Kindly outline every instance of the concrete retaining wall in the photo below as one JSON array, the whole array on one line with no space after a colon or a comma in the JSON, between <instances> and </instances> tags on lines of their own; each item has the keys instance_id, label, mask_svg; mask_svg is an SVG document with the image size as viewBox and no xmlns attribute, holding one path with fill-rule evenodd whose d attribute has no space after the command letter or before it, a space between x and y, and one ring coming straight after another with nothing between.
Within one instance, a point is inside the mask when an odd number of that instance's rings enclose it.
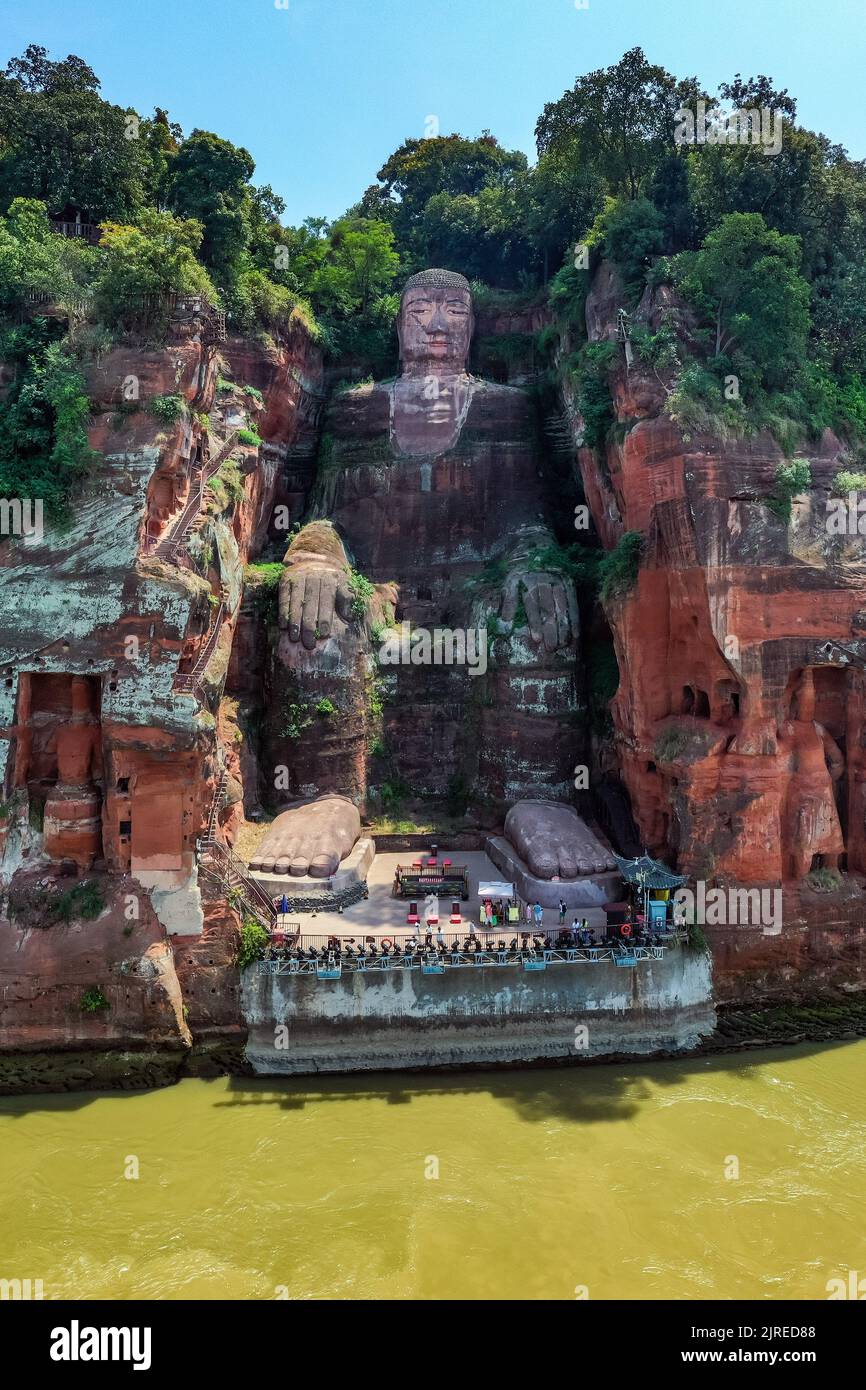
<instances>
[{"instance_id":1,"label":"concrete retaining wall","mask_svg":"<svg viewBox=\"0 0 866 1390\"><path fill-rule=\"evenodd\" d=\"M420 970L345 971L339 980L321 981L310 975L259 976L254 965L243 972L242 1009L250 1032L245 1055L258 1074L300 1074L525 1062L549 1058L581 1058L620 1054L640 1056L692 1048L715 1027L709 957L677 946L668 950L664 959L624 969L611 963L551 963L545 971L525 972L520 966L447 968L443 975L423 975ZM588 1032L577 1048L575 1030L583 1024Z\"/></svg>"}]
</instances>

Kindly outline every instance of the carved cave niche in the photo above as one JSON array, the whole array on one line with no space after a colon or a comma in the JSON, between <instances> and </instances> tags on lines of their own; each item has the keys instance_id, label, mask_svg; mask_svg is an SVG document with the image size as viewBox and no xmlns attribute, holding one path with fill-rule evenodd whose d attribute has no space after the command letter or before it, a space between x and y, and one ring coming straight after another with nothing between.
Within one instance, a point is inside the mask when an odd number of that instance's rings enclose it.
<instances>
[{"instance_id":1,"label":"carved cave niche","mask_svg":"<svg viewBox=\"0 0 866 1390\"><path fill-rule=\"evenodd\" d=\"M800 716L799 686L806 671L811 674L814 691L814 721L824 728L837 745L844 761L844 772L834 783L834 798L844 839L847 846L849 827L849 804L848 703L853 672L849 666L826 664L798 667L790 674L782 700L783 719L797 720ZM847 860L847 854L840 859L839 867L843 867ZM825 867L823 862L812 867Z\"/></svg>"},{"instance_id":2,"label":"carved cave niche","mask_svg":"<svg viewBox=\"0 0 866 1390\"><path fill-rule=\"evenodd\" d=\"M16 727L10 773L14 785L27 788L31 822L45 833L43 849L54 860L72 860L87 868L102 852L102 795L103 767L101 716L101 675L38 671L20 673Z\"/></svg>"},{"instance_id":3,"label":"carved cave niche","mask_svg":"<svg viewBox=\"0 0 866 1390\"><path fill-rule=\"evenodd\" d=\"M842 666L823 666L813 666L812 671L815 694L815 717L818 723L823 725L843 750L847 734L847 713L849 686L848 679L848 670Z\"/></svg>"},{"instance_id":4,"label":"carved cave niche","mask_svg":"<svg viewBox=\"0 0 866 1390\"><path fill-rule=\"evenodd\" d=\"M827 730L838 746L845 763L845 770L835 783L835 800L844 839L848 844L849 764L847 743L848 725L848 701L850 686L850 670L843 666L818 666L812 668L813 681L815 690L815 720ZM847 864L847 854L840 859L838 867L845 868Z\"/></svg>"},{"instance_id":5,"label":"carved cave niche","mask_svg":"<svg viewBox=\"0 0 866 1390\"><path fill-rule=\"evenodd\" d=\"M18 785L34 783L49 787L63 780L100 780L102 773L101 738L93 735L94 726L101 730L101 677L96 675L80 675L68 673L31 672L20 675L18 722L30 736L17 742L15 780ZM69 752L71 767L60 767L66 755L62 735L68 733L74 718L80 726L88 730L92 749L84 778L76 775L81 772L74 748Z\"/></svg>"},{"instance_id":6,"label":"carved cave niche","mask_svg":"<svg viewBox=\"0 0 866 1390\"><path fill-rule=\"evenodd\" d=\"M731 679L724 679L716 682L714 693L714 716L718 723L728 724L739 719L744 712L743 692L738 682Z\"/></svg>"},{"instance_id":7,"label":"carved cave niche","mask_svg":"<svg viewBox=\"0 0 866 1390\"><path fill-rule=\"evenodd\" d=\"M679 714L702 718L710 719L710 702L708 693L696 684L685 684L682 689Z\"/></svg>"}]
</instances>

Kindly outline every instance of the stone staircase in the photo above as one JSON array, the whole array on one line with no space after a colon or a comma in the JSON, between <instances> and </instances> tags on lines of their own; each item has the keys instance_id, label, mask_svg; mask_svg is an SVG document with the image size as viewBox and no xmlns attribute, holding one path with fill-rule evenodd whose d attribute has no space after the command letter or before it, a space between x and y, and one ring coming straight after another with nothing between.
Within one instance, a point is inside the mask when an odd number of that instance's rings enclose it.
<instances>
[{"instance_id":1,"label":"stone staircase","mask_svg":"<svg viewBox=\"0 0 866 1390\"><path fill-rule=\"evenodd\" d=\"M187 558L187 548L189 540L201 518L206 484L216 473L235 448L238 438L238 430L233 430L216 455L201 468L191 483L190 496L182 511L166 533L147 546L145 553L170 563L177 563L183 558Z\"/></svg>"},{"instance_id":2,"label":"stone staircase","mask_svg":"<svg viewBox=\"0 0 866 1390\"><path fill-rule=\"evenodd\" d=\"M173 690L178 693L189 693L201 697L201 678L215 651L223 623L227 614L225 603L221 601L205 642L191 671L176 674L173 684Z\"/></svg>"},{"instance_id":3,"label":"stone staircase","mask_svg":"<svg viewBox=\"0 0 866 1390\"><path fill-rule=\"evenodd\" d=\"M277 918L276 910L269 896L261 886L247 874L247 868L226 845L215 840L208 844L203 841L199 856L200 872L217 885L229 900L239 902L246 915L254 917L268 932L275 927Z\"/></svg>"},{"instance_id":4,"label":"stone staircase","mask_svg":"<svg viewBox=\"0 0 866 1390\"><path fill-rule=\"evenodd\" d=\"M226 895L238 900L247 914L253 917L270 932L276 924L277 914L270 898L263 888L248 875L247 868L230 849L216 838L220 811L224 803L229 774L227 769L223 769L212 800L206 829L198 844L198 859L200 871Z\"/></svg>"}]
</instances>

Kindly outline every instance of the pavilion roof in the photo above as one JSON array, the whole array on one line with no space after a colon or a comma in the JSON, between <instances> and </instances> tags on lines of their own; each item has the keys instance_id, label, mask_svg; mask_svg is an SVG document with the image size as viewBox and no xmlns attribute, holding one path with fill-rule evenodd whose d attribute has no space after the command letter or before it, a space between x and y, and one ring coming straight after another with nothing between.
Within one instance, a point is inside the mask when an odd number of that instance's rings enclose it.
<instances>
[{"instance_id":1,"label":"pavilion roof","mask_svg":"<svg viewBox=\"0 0 866 1390\"><path fill-rule=\"evenodd\" d=\"M680 886L686 882L686 877L672 873L662 862L654 859L646 854L630 859L614 854L622 876L628 883L637 883L646 888L655 889L670 889Z\"/></svg>"}]
</instances>

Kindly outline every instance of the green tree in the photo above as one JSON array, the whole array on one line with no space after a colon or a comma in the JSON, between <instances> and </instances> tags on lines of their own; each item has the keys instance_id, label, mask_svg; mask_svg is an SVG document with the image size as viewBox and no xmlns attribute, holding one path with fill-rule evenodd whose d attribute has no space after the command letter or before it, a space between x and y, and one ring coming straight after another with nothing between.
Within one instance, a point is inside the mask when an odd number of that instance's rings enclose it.
<instances>
[{"instance_id":1,"label":"green tree","mask_svg":"<svg viewBox=\"0 0 866 1390\"><path fill-rule=\"evenodd\" d=\"M174 160L168 197L169 206L181 217L199 221L203 228L201 254L206 264L226 283L238 272L250 240L250 192L247 185L255 169L254 161L247 151L212 133L196 129L182 145Z\"/></svg>"},{"instance_id":2,"label":"green tree","mask_svg":"<svg viewBox=\"0 0 866 1390\"><path fill-rule=\"evenodd\" d=\"M95 275L99 257L95 249L81 240L61 238L52 232L44 204L35 199L18 199L13 200L7 218L0 218L0 308L20 308L42 300L66 307L85 299Z\"/></svg>"},{"instance_id":3,"label":"green tree","mask_svg":"<svg viewBox=\"0 0 866 1390\"><path fill-rule=\"evenodd\" d=\"M139 135L147 150L148 164L146 179L146 202L159 210L166 209L174 161L183 138L180 125L169 121L167 114L162 108L156 108L152 119L141 123Z\"/></svg>"},{"instance_id":4,"label":"green tree","mask_svg":"<svg viewBox=\"0 0 866 1390\"><path fill-rule=\"evenodd\" d=\"M479 279L501 286L513 286L530 276L533 266L538 267L538 254L524 234L520 225L521 213L515 186L483 187L476 195L436 193L428 201L419 227L418 244L424 247L424 261L461 272L471 279Z\"/></svg>"},{"instance_id":5,"label":"green tree","mask_svg":"<svg viewBox=\"0 0 866 1390\"><path fill-rule=\"evenodd\" d=\"M10 60L0 80L0 207L7 208L15 197L35 198L45 203L50 213L78 210L85 221L129 217L142 206L147 178L148 155L144 141L128 138L135 112L108 103L99 96L99 81L86 63L73 55L61 62L49 61L45 49L31 44L22 58Z\"/></svg>"},{"instance_id":6,"label":"green tree","mask_svg":"<svg viewBox=\"0 0 866 1390\"><path fill-rule=\"evenodd\" d=\"M483 189L508 187L528 166L523 152L505 150L488 131L475 139L467 139L457 134L405 141L388 159L377 175L379 182L364 194L358 209L362 216L391 222L405 272L430 262L422 225L428 203L436 195L476 197Z\"/></svg>"},{"instance_id":7,"label":"green tree","mask_svg":"<svg viewBox=\"0 0 866 1390\"><path fill-rule=\"evenodd\" d=\"M399 261L394 245L394 230L384 222L366 218L340 219L330 228L326 246L310 278L309 291L314 304L324 312L336 312L345 316L352 313L368 314L374 302L382 296L393 282Z\"/></svg>"},{"instance_id":8,"label":"green tree","mask_svg":"<svg viewBox=\"0 0 866 1390\"><path fill-rule=\"evenodd\" d=\"M801 251L798 237L781 235L768 226L759 214L731 213L707 236L699 252L682 254L678 259L677 271L680 287L710 330L706 341L712 357L732 360L737 368L768 388L785 386L805 357L810 324L808 286L799 273Z\"/></svg>"},{"instance_id":9,"label":"green tree","mask_svg":"<svg viewBox=\"0 0 866 1390\"><path fill-rule=\"evenodd\" d=\"M604 183L595 167L574 157L574 152L556 149L543 153L534 168L516 181L515 194L521 229L531 248L537 248L539 268L546 283L552 268L559 266L564 255L575 247L602 208L604 200Z\"/></svg>"},{"instance_id":10,"label":"green tree","mask_svg":"<svg viewBox=\"0 0 866 1390\"><path fill-rule=\"evenodd\" d=\"M693 206L687 157L676 151L663 158L655 169L650 186L649 195L650 199L661 215L664 231L663 251L668 255L695 248L696 218Z\"/></svg>"},{"instance_id":11,"label":"green tree","mask_svg":"<svg viewBox=\"0 0 866 1390\"><path fill-rule=\"evenodd\" d=\"M830 208L826 185L827 142L809 132L789 127L784 128L781 152L768 158L759 144L705 144L691 149L688 155L690 196L696 219L699 240L730 212L759 212L767 224L782 232L802 237L806 270L819 264L826 247L825 225Z\"/></svg>"},{"instance_id":12,"label":"green tree","mask_svg":"<svg viewBox=\"0 0 866 1390\"><path fill-rule=\"evenodd\" d=\"M644 286L646 274L652 258L661 252L664 242L664 218L651 201L644 197L632 200L622 200L602 215L603 251L620 269L627 293L631 299L637 300Z\"/></svg>"},{"instance_id":13,"label":"green tree","mask_svg":"<svg viewBox=\"0 0 866 1390\"><path fill-rule=\"evenodd\" d=\"M674 112L699 94L697 79L679 82L661 66L649 63L640 47L629 50L617 64L585 74L557 101L546 104L535 128L539 156L556 150L596 169L609 192L635 198L644 188L650 176L673 145Z\"/></svg>"},{"instance_id":14,"label":"green tree","mask_svg":"<svg viewBox=\"0 0 866 1390\"><path fill-rule=\"evenodd\" d=\"M257 269L251 269L241 273L225 293L224 298L233 326L239 332L251 334L262 328L278 336L287 329L292 316L300 315L313 335L317 335L317 327L309 306L304 300Z\"/></svg>"},{"instance_id":15,"label":"green tree","mask_svg":"<svg viewBox=\"0 0 866 1390\"><path fill-rule=\"evenodd\" d=\"M148 210L142 213L137 226L109 223L104 225L100 246L102 262L96 285L97 307L103 322L124 327L159 321L166 313L158 298L170 293L203 295L213 301L217 297L209 275L195 256L202 242L202 226L196 220L179 218L170 213Z\"/></svg>"},{"instance_id":16,"label":"green tree","mask_svg":"<svg viewBox=\"0 0 866 1390\"><path fill-rule=\"evenodd\" d=\"M6 497L42 499L50 516L62 520L67 514L70 495L98 457L88 443L87 429L90 407L81 373L58 341L60 329L55 320L38 319L7 331L0 342L0 355L14 374L0 413L0 494Z\"/></svg>"}]
</instances>

